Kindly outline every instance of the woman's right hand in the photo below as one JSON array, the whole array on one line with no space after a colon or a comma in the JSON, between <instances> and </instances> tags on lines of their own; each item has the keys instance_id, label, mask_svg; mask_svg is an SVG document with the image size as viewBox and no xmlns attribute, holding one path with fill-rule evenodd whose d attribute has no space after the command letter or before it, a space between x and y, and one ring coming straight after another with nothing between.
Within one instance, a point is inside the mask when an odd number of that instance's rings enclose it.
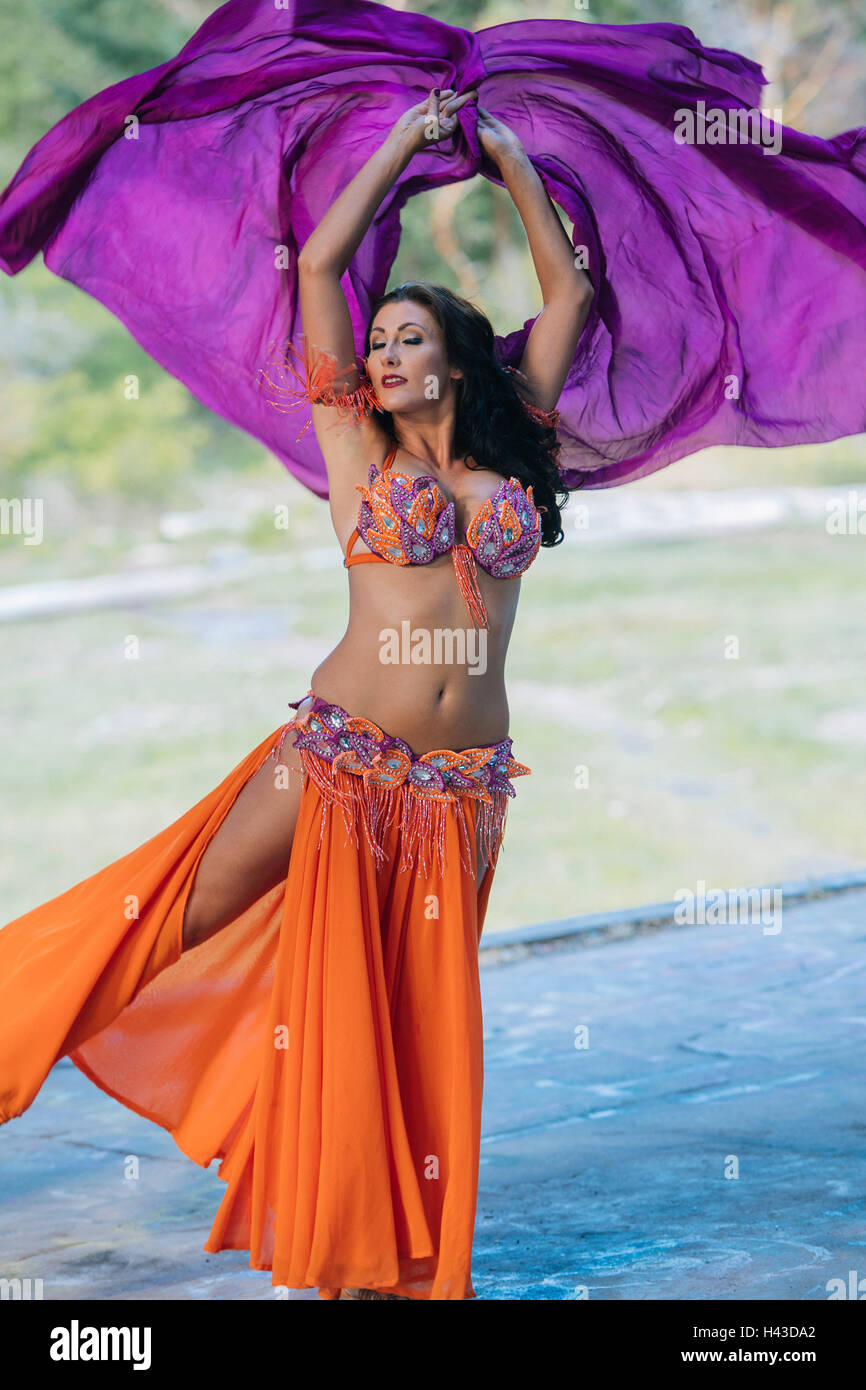
<instances>
[{"instance_id":1,"label":"woman's right hand","mask_svg":"<svg viewBox=\"0 0 866 1390\"><path fill-rule=\"evenodd\" d=\"M453 135L458 125L456 112L469 101L478 99L475 89L459 97L455 95L453 89L434 89L425 100L410 108L401 116L392 128L391 136L405 152L414 154Z\"/></svg>"}]
</instances>

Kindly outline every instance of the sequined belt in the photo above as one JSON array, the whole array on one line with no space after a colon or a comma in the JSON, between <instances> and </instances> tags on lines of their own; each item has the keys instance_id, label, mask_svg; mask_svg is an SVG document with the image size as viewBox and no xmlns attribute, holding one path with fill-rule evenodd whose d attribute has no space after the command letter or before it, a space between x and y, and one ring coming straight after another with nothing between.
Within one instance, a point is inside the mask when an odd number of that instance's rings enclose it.
<instances>
[{"instance_id":1,"label":"sequined belt","mask_svg":"<svg viewBox=\"0 0 866 1390\"><path fill-rule=\"evenodd\" d=\"M511 738L490 746L459 751L438 749L418 756L403 740L388 734L365 717L355 716L309 692L302 700L290 702L294 710L311 699L309 710L297 715L280 731L272 755L278 759L285 739L291 731L303 770L318 790L322 803L318 847L323 845L329 808L341 807L347 834L359 847L361 829L378 867L384 867L396 851L401 873L414 867L417 873L448 872L449 819L454 818L463 868L474 877L476 873L475 845L489 867L495 868L503 837L509 798L517 795L509 779L532 771L511 757Z\"/></svg>"},{"instance_id":2,"label":"sequined belt","mask_svg":"<svg viewBox=\"0 0 866 1390\"><path fill-rule=\"evenodd\" d=\"M509 737L497 744L458 751L439 749L418 755L401 738L388 734L367 718L351 715L343 708L314 695L312 690L300 700L289 703L295 710L312 696L313 702L308 710L294 718L282 731L277 755L288 732L295 731L294 747L316 754L338 770L362 776L366 784L386 788L407 787L419 795L437 800L450 800L457 796L468 795L489 803L498 792L513 798L516 793L510 778L529 774L532 770L511 757L512 741Z\"/></svg>"}]
</instances>

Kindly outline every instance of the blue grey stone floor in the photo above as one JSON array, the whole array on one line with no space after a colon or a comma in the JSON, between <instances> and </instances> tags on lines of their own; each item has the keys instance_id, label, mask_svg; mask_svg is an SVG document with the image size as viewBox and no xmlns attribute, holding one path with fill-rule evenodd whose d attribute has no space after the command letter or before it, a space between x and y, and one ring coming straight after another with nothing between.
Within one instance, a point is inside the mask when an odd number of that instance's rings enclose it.
<instances>
[{"instance_id":1,"label":"blue grey stone floor","mask_svg":"<svg viewBox=\"0 0 866 1390\"><path fill-rule=\"evenodd\" d=\"M643 1300L828 1299L828 1280L866 1277L866 1119L864 1101L866 890L792 904L774 936L757 925L691 926L590 945L535 950L482 968L486 1042L482 1155L473 1276L479 1298L488 1300L637 1299ZM269 1274L249 1270L247 1252L204 1253L202 1248L225 1185L184 1157L162 1130L112 1101L65 1060L55 1067L29 1112L0 1129L0 1278L41 1278L44 1299L274 1299ZM139 1157L139 1178L124 1176L128 1155ZM293 1299L318 1299L309 1291L290 1291Z\"/></svg>"}]
</instances>

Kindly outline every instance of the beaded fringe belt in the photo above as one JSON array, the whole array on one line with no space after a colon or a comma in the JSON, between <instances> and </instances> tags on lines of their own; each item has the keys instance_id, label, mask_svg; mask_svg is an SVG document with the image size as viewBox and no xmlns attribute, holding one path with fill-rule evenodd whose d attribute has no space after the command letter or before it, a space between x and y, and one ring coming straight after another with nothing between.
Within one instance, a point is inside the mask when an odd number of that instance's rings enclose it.
<instances>
[{"instance_id":1,"label":"beaded fringe belt","mask_svg":"<svg viewBox=\"0 0 866 1390\"><path fill-rule=\"evenodd\" d=\"M289 704L296 709L312 696L314 704L285 724L270 755L279 760L285 738L292 731L303 768L323 795L321 845L327 807L340 805L348 834L357 848L359 819L378 868L387 857L381 842L383 828L398 821L401 827L400 871L405 871L417 857L422 873L430 873L429 849L435 849L440 874L445 872L445 827L448 808L455 808L460 833L462 865L473 873L470 832L466 816L466 798L477 800L480 847L489 866L495 867L504 832L508 799L516 794L510 779L532 771L512 758L510 737L495 745L458 751L439 749L418 756L403 740L388 734L368 719L350 715L340 707L310 693L302 699Z\"/></svg>"}]
</instances>

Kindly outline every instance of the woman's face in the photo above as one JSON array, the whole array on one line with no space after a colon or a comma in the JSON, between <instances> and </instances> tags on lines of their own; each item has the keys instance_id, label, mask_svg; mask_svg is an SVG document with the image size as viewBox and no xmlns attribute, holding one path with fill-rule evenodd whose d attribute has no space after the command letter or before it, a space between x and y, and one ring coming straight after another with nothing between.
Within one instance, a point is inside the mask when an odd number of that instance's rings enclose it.
<instances>
[{"instance_id":1,"label":"woman's face","mask_svg":"<svg viewBox=\"0 0 866 1390\"><path fill-rule=\"evenodd\" d=\"M377 311L370 335L370 352L366 360L368 375L385 409L391 411L410 411L446 397L454 388L452 370L447 360L441 328L425 305L409 300L387 302Z\"/></svg>"}]
</instances>

